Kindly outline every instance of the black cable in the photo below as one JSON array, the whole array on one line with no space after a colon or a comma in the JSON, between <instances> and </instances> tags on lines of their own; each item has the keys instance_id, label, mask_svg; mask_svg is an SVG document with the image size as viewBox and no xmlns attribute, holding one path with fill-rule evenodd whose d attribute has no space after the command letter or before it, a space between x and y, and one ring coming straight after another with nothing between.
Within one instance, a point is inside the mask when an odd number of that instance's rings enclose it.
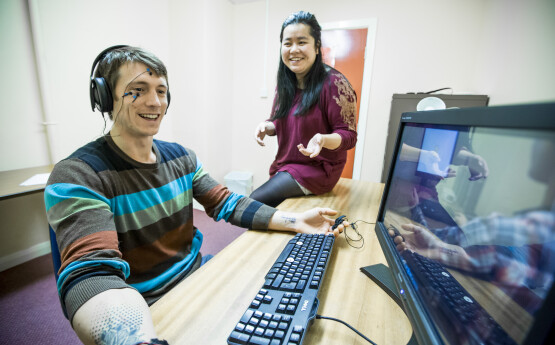
<instances>
[{"instance_id":1,"label":"black cable","mask_svg":"<svg viewBox=\"0 0 555 345\"><path fill-rule=\"evenodd\" d=\"M356 333L361 337L367 341L374 345L378 345L377 344L365 336L363 334L347 323L341 320L335 318L323 316L322 316L318 314L316 315L316 319L325 319L335 321L340 323L348 327Z\"/></svg>"},{"instance_id":2,"label":"black cable","mask_svg":"<svg viewBox=\"0 0 555 345\"><path fill-rule=\"evenodd\" d=\"M349 227L345 228L344 233L346 241L350 246L356 249L361 249L364 245L364 238L360 233L357 228L358 228L356 224L357 222L361 222L372 225L376 223L372 223L362 220L358 220L351 223L350 222L350 226L355 232L358 236L358 238L350 238L352 237L348 235L348 228ZM362 244L359 246L355 246L351 243L355 242L359 242L362 241Z\"/></svg>"},{"instance_id":3,"label":"black cable","mask_svg":"<svg viewBox=\"0 0 555 345\"><path fill-rule=\"evenodd\" d=\"M436 92L450 89L451 90L451 94L453 93L453 89L450 87L445 87L443 88L442 88L426 92L423 93L426 94L431 94Z\"/></svg>"}]
</instances>

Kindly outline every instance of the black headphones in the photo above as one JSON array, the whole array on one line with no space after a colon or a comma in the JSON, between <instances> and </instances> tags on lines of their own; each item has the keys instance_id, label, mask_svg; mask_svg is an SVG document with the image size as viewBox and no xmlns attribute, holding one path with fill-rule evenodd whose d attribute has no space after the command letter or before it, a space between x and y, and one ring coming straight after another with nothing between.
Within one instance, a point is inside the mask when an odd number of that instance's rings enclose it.
<instances>
[{"instance_id":1,"label":"black headphones","mask_svg":"<svg viewBox=\"0 0 555 345\"><path fill-rule=\"evenodd\" d=\"M113 97L109 85L103 77L94 78L94 72L97 64L101 60L111 51L119 48L130 47L127 45L116 45L105 49L94 60L91 71L90 82L90 98L92 110L94 112L96 107L101 113L108 113L113 110ZM167 94L168 108L170 103L170 94L168 89Z\"/></svg>"}]
</instances>

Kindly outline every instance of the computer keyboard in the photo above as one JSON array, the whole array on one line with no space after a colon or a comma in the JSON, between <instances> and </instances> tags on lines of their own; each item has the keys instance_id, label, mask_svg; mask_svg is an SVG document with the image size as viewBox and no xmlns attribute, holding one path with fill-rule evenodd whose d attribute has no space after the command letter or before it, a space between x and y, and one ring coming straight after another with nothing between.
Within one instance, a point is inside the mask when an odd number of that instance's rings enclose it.
<instances>
[{"instance_id":1,"label":"computer keyboard","mask_svg":"<svg viewBox=\"0 0 555 345\"><path fill-rule=\"evenodd\" d=\"M289 241L265 277L265 282L227 339L227 344L278 345L282 344L291 345L298 345L302 343L310 323L316 315L319 303L317 296L327 267L334 243L334 236L321 234L317 235L299 234Z\"/></svg>"},{"instance_id":2,"label":"computer keyboard","mask_svg":"<svg viewBox=\"0 0 555 345\"><path fill-rule=\"evenodd\" d=\"M436 261L406 249L401 254L417 281L422 294L445 315L448 321L459 335L458 338L462 343L496 345L517 345L500 326L448 271L445 267Z\"/></svg>"}]
</instances>

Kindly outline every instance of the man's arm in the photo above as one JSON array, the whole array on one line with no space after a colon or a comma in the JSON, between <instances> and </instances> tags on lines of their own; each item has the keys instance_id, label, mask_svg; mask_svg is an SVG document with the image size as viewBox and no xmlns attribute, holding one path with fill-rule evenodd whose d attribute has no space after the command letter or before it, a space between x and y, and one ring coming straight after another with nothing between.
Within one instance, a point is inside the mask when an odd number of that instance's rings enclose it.
<instances>
[{"instance_id":1,"label":"man's arm","mask_svg":"<svg viewBox=\"0 0 555 345\"><path fill-rule=\"evenodd\" d=\"M324 216L336 216L338 212L328 208L313 208L313 209L300 213L284 212L279 210L274 213L268 225L268 229L275 230L293 231L299 233L316 234L320 233L325 234L330 233L337 237L349 224L345 221L334 230L330 229L335 224L335 220L330 219Z\"/></svg>"},{"instance_id":2,"label":"man's arm","mask_svg":"<svg viewBox=\"0 0 555 345\"><path fill-rule=\"evenodd\" d=\"M144 299L137 290L127 288L122 289L110 289L94 296L85 303L77 310L73 319L73 327L80 340L86 345L91 344L110 344L119 345L136 344L144 341L147 342L157 337L153 325L149 308Z\"/></svg>"}]
</instances>

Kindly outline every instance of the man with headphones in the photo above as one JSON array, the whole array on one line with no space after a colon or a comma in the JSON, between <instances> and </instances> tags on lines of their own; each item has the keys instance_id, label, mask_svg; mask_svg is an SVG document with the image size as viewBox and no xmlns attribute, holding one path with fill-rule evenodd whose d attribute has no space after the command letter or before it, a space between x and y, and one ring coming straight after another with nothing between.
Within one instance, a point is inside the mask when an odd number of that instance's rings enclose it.
<instances>
[{"instance_id":1,"label":"man with headphones","mask_svg":"<svg viewBox=\"0 0 555 345\"><path fill-rule=\"evenodd\" d=\"M336 236L344 230L345 223L332 231L334 221L324 216L334 216L336 211L319 207L302 213L286 213L230 191L210 177L194 152L178 144L154 139L170 103L170 95L166 67L156 56L140 48L125 46L113 46L101 52L94 61L91 72L90 93L92 108L108 114L113 124L108 134L82 147L56 165L45 188L45 201L48 220L54 231L61 256L61 263L57 285L62 308L80 339L86 344L111 344L119 338L118 344L166 344L156 336L148 307L202 264L201 254L202 234L193 224L193 197L203 205L208 215L217 221L221 219L244 228L281 230L308 233L331 233Z\"/></svg>"}]
</instances>

